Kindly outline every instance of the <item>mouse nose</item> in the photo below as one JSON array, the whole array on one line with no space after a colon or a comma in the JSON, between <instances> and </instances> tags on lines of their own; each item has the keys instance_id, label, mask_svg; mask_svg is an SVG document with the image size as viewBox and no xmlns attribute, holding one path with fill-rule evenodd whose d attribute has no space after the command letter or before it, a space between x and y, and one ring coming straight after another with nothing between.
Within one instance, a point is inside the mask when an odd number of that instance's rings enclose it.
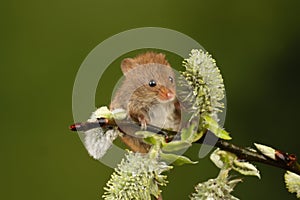
<instances>
[{"instance_id":1,"label":"mouse nose","mask_svg":"<svg viewBox=\"0 0 300 200\"><path fill-rule=\"evenodd\" d=\"M168 99L172 99L176 96L175 95L173 92L169 91L170 92L166 92L168 93L166 94Z\"/></svg>"},{"instance_id":2,"label":"mouse nose","mask_svg":"<svg viewBox=\"0 0 300 200\"><path fill-rule=\"evenodd\" d=\"M173 100L175 97L175 92L174 92L171 90L165 87L161 87L160 89L159 87L158 97L160 100L165 101Z\"/></svg>"}]
</instances>

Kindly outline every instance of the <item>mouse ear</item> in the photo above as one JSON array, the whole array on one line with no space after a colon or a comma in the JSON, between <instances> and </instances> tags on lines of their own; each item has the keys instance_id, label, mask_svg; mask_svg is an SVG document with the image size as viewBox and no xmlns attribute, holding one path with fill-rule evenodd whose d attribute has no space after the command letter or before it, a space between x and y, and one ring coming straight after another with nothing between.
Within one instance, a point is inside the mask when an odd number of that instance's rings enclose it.
<instances>
[{"instance_id":1,"label":"mouse ear","mask_svg":"<svg viewBox=\"0 0 300 200\"><path fill-rule=\"evenodd\" d=\"M134 59L130 58L128 58L124 59L121 63L121 69L124 75L130 70L133 68L135 62Z\"/></svg>"}]
</instances>

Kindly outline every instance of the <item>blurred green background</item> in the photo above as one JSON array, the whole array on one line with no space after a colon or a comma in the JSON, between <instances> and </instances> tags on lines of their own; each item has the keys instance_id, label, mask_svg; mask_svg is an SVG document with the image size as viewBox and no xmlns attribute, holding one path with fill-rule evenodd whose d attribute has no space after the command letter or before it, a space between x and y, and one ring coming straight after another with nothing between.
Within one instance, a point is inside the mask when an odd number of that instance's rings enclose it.
<instances>
[{"instance_id":1,"label":"blurred green background","mask_svg":"<svg viewBox=\"0 0 300 200\"><path fill-rule=\"evenodd\" d=\"M98 44L113 35L132 28L151 26L173 29L192 37L205 47L216 59L224 78L227 95L227 115L225 128L232 133L234 143L249 147L255 142L272 145L282 150L300 155L299 117L300 85L299 73L300 17L300 0L280 1L218 1L214 0L174 1L169 0L161 1L110 1L106 0L56 1L35 0L21 1L12 0L1 3L1 97L0 101L1 109L1 184L0 199L13 200L22 199L29 200L90 200L101 199L103 188L113 170L89 157L78 136L67 129L72 122L72 88L77 71L87 54ZM234 194L242 199L296 199L295 195L287 193L283 180L283 170L257 164L262 174L262 180L252 177L244 177L244 182L238 185ZM200 160L198 165L177 167L169 173L169 185L163 189L165 199L186 199L191 193L195 184L217 175L217 168L207 159ZM108 104L107 96L100 97L102 91L98 91L97 102L101 104ZM199 146L195 146L187 153L196 160ZM120 73L119 67L116 62L110 71ZM109 79L104 84L103 90L108 91ZM171 56L170 62L178 62Z\"/></svg>"}]
</instances>

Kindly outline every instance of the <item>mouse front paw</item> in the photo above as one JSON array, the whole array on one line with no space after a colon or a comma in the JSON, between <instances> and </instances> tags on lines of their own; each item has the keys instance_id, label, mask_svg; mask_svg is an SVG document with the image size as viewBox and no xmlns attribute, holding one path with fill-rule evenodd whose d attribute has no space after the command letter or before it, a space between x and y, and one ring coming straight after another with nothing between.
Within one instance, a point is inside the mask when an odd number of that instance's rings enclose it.
<instances>
[{"instance_id":1,"label":"mouse front paw","mask_svg":"<svg viewBox=\"0 0 300 200\"><path fill-rule=\"evenodd\" d=\"M147 130L147 125L149 120L147 120L147 118L145 116L142 116L138 117L138 119L139 121L141 126L141 130Z\"/></svg>"}]
</instances>

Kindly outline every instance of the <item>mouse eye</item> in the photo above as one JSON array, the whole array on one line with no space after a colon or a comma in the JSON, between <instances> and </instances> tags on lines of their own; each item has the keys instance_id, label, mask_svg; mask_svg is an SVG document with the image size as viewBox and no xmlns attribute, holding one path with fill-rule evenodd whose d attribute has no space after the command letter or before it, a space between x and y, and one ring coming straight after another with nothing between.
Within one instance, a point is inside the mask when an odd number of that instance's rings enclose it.
<instances>
[{"instance_id":1,"label":"mouse eye","mask_svg":"<svg viewBox=\"0 0 300 200\"><path fill-rule=\"evenodd\" d=\"M174 79L170 76L169 75L169 80L172 84L173 83Z\"/></svg>"},{"instance_id":2,"label":"mouse eye","mask_svg":"<svg viewBox=\"0 0 300 200\"><path fill-rule=\"evenodd\" d=\"M149 81L149 86L151 87L155 87L156 85L156 81L152 80Z\"/></svg>"}]
</instances>

